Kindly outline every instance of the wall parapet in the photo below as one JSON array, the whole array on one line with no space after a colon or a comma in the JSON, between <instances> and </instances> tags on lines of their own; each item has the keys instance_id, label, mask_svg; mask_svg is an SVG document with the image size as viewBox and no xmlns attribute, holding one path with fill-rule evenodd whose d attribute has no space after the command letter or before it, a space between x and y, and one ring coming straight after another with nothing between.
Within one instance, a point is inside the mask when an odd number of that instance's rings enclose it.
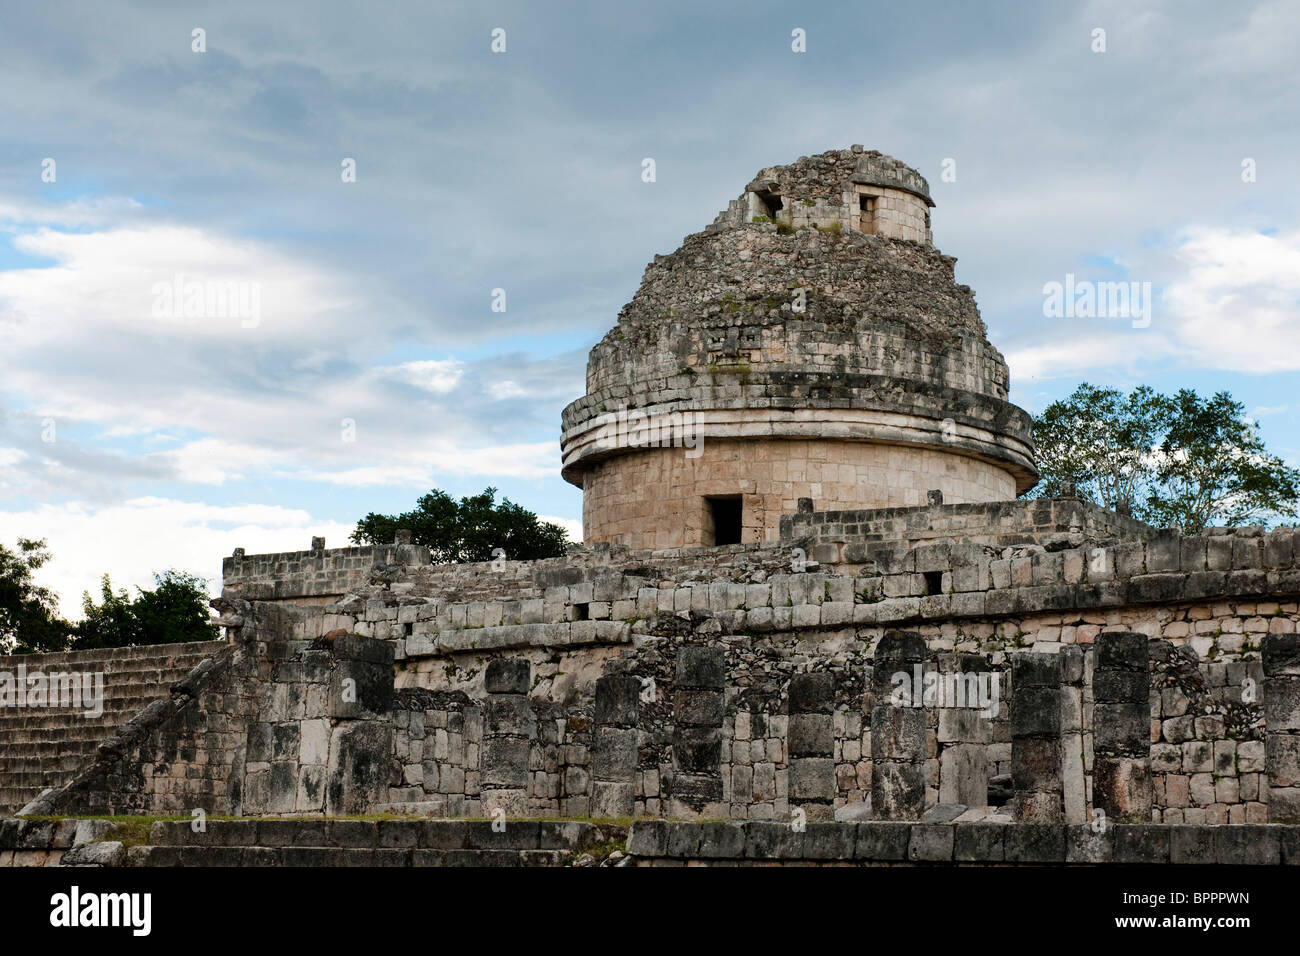
<instances>
[{"instance_id":1,"label":"wall parapet","mask_svg":"<svg viewBox=\"0 0 1300 956\"><path fill-rule=\"evenodd\" d=\"M376 568L405 567L430 564L430 554L428 548L409 544L369 545L325 550L323 539L317 539L321 547L303 551L247 555L242 548L223 560L223 598L257 601L307 599L306 603L320 603L324 600L335 599L367 585Z\"/></svg>"},{"instance_id":2,"label":"wall parapet","mask_svg":"<svg viewBox=\"0 0 1300 956\"><path fill-rule=\"evenodd\" d=\"M878 821L854 823L807 823L802 831L782 822L698 822L638 820L631 825L627 850L639 865L731 865L750 863L801 865L835 864L886 865L977 863L988 865L1047 864L1149 864L1300 865L1300 827L1279 825L1197 825L1113 824L1098 835L1089 824L1022 824L978 822L912 823Z\"/></svg>"},{"instance_id":3,"label":"wall parapet","mask_svg":"<svg viewBox=\"0 0 1300 956\"><path fill-rule=\"evenodd\" d=\"M1155 531L1150 525L1079 498L1041 498L994 502L942 504L942 496L925 506L845 511L801 511L781 517L780 540L789 545L800 544L825 563L856 563L864 549L883 542L911 548L927 542L949 542L1004 546L1020 544L1063 544L1088 539L1115 538L1140 538Z\"/></svg>"}]
</instances>

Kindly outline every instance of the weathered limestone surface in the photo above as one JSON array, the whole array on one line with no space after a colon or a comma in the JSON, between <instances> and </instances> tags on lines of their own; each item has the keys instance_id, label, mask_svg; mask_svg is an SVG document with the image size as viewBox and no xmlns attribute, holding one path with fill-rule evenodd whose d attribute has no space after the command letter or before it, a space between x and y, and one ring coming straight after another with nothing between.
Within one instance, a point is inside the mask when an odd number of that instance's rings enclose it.
<instances>
[{"instance_id":1,"label":"weathered limestone surface","mask_svg":"<svg viewBox=\"0 0 1300 956\"><path fill-rule=\"evenodd\" d=\"M1111 821L1135 823L1149 821L1153 802L1150 752L1151 748L1150 692L1151 682L1147 636L1132 632L1113 632L1100 635L1097 642L1093 686L1094 802Z\"/></svg>"},{"instance_id":2,"label":"weathered limestone surface","mask_svg":"<svg viewBox=\"0 0 1300 956\"><path fill-rule=\"evenodd\" d=\"M926 750L926 715L924 706L897 706L891 698L894 687L892 677L895 673L912 674L916 665L924 665L927 651L924 639L916 632L889 632L879 642L873 659L871 691L871 740L872 768L871 787L873 816L883 820L919 820L925 806L925 787L923 763Z\"/></svg>"},{"instance_id":3,"label":"weathered limestone surface","mask_svg":"<svg viewBox=\"0 0 1300 956\"><path fill-rule=\"evenodd\" d=\"M973 296L930 242L928 185L902 163L855 147L764 170L714 224L650 265L634 298L590 357L586 394L563 412L563 474L582 487L589 542L554 560L435 566L405 531L392 544L250 556L239 550L227 560L220 608L229 642L121 728L66 785L35 801L39 813L231 813L260 818L217 829L225 844L170 843L164 838L126 853L127 863L464 862L483 852L502 862L555 861L537 818L639 818L631 839L652 862L812 860L874 862L1292 862L1300 813L1300 539L1294 529L1212 528L1197 536L1155 528L1074 497L1013 500L1036 479L1027 415L1007 402L1007 365L986 339ZM369 812L492 818L524 843L492 844L480 832L351 827L338 817ZM651 419L694 430L702 445L608 441L607 426ZM78 850L72 862L112 866L122 855L101 837L85 850L25 836L24 854ZM741 543L706 547L738 521ZM268 817L309 817L286 831Z\"/></svg>"},{"instance_id":4,"label":"weathered limestone surface","mask_svg":"<svg viewBox=\"0 0 1300 956\"><path fill-rule=\"evenodd\" d=\"M1300 824L1300 636L1293 634L1275 634L1266 638L1263 645L1265 738L1265 763L1267 772L1270 822Z\"/></svg>"},{"instance_id":5,"label":"weathered limestone surface","mask_svg":"<svg viewBox=\"0 0 1300 956\"><path fill-rule=\"evenodd\" d=\"M865 542L850 562L787 542L647 553L611 547L583 548L563 559L462 566L388 565L372 569L373 583L330 605L224 600L231 665L142 719L191 729L130 739L126 755L103 754L102 777L79 786L81 805L172 812L237 805L246 813L343 812L342 807L409 808L421 813L477 816L498 808L530 816L676 816L788 821L796 807L815 822L830 814L879 819L899 791L913 819L937 806L1000 807L1018 789L1056 820L1084 823L1101 803L1095 798L1098 759L1104 796L1110 758L1141 755L1094 753L1094 711L1125 703L1097 696L1095 641L1107 633L1130 632L1147 645L1150 820L1168 823L1262 823L1270 818L1265 719L1270 694L1258 648L1266 636L1294 636L1299 618L1293 533L1246 530L1188 538L1151 531L1138 538L1110 537L1122 523L1065 500L1021 503L1003 513L945 505L903 511L919 530L956 535L967 518L1003 536L997 544ZM901 624L924 644L925 670L1000 677L1001 707L985 716L964 707L925 707L903 763L876 740L894 720L917 721L913 713L894 714L884 687L873 689L882 638ZM328 709L338 669L363 665L359 690L392 682L389 702L356 714ZM1059 739L1015 732L1012 717L1024 686L1055 702ZM1010 669L1017 654L1061 663L1056 686L1022 685ZM397 664L337 658L349 640L384 648ZM356 773L370 782L350 796L330 796L331 766L337 779ZM900 520L894 510L861 516L864 525ZM514 684L487 678L514 660ZM1039 761L1015 759L1026 748L1054 751ZM880 798L873 782L891 776L899 785ZM1284 774L1286 739L1270 750ZM1271 732L1286 734L1284 703Z\"/></svg>"},{"instance_id":6,"label":"weathered limestone surface","mask_svg":"<svg viewBox=\"0 0 1300 956\"><path fill-rule=\"evenodd\" d=\"M13 700L0 708L0 814L16 812L46 789L62 785L94 758L95 750L147 706L168 696L172 685L225 645L217 641L78 651L52 654L0 656L0 681L6 673L15 681L22 666L29 678L38 673L54 679L75 675L81 679L82 687L93 692L95 675L102 675L102 708L84 700L81 706L19 706ZM85 684L85 675L93 677L90 686Z\"/></svg>"},{"instance_id":7,"label":"weathered limestone surface","mask_svg":"<svg viewBox=\"0 0 1300 956\"><path fill-rule=\"evenodd\" d=\"M590 353L586 395L567 407L562 418L563 475L584 490L584 539L653 549L714 543L705 497L741 495L745 540L771 540L798 497L813 497L829 508L875 508L921 504L927 489L941 489L952 503L1007 500L1036 480L1027 415L1007 402L1007 364L988 342L971 290L954 281L954 260L937 252L930 243L928 186L918 173L888 157L859 150L834 151L762 171L730 212L668 256L656 256L614 328Z\"/></svg>"},{"instance_id":8,"label":"weathered limestone surface","mask_svg":"<svg viewBox=\"0 0 1300 956\"><path fill-rule=\"evenodd\" d=\"M639 866L724 865L871 865L976 863L986 865L1061 864L1149 864L1300 865L1300 828L1270 825L1185 825L1119 824L1098 835L1090 825L975 823L936 824L881 822L809 824L802 833L782 824L746 822L698 823L675 821L636 821L629 832L628 851Z\"/></svg>"},{"instance_id":9,"label":"weathered limestone surface","mask_svg":"<svg viewBox=\"0 0 1300 956\"><path fill-rule=\"evenodd\" d=\"M1012 782L1015 791L1014 810L1016 820L1023 823L1056 823L1064 820L1061 771L1062 657L1058 655L1019 653L1012 656L1011 682Z\"/></svg>"},{"instance_id":10,"label":"weathered limestone surface","mask_svg":"<svg viewBox=\"0 0 1300 956\"><path fill-rule=\"evenodd\" d=\"M310 641L290 639L298 610L263 604L245 607L235 640L208 657L172 687L170 697L155 701L125 724L66 785L38 797L23 812L33 815L203 812L207 814L358 813L377 805L387 794L394 742L392 644L340 632Z\"/></svg>"}]
</instances>

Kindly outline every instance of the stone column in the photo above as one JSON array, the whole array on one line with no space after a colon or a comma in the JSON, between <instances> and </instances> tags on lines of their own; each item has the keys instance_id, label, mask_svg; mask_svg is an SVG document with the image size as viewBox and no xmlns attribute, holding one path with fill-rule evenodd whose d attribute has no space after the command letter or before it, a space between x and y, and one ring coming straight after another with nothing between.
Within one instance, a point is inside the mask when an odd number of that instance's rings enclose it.
<instances>
[{"instance_id":1,"label":"stone column","mask_svg":"<svg viewBox=\"0 0 1300 956\"><path fill-rule=\"evenodd\" d=\"M1061 661L1058 655L1043 653L1017 653L1011 659L1011 710L1013 807L1016 819L1021 822L1058 823L1063 821L1061 766Z\"/></svg>"},{"instance_id":2,"label":"stone column","mask_svg":"<svg viewBox=\"0 0 1300 956\"><path fill-rule=\"evenodd\" d=\"M801 806L808 821L830 821L834 819L834 800L836 788L834 757L834 729L833 725L834 681L829 673L798 674L791 679L789 687L789 712L787 732L787 746L789 758L789 802L792 808Z\"/></svg>"},{"instance_id":3,"label":"stone column","mask_svg":"<svg viewBox=\"0 0 1300 956\"><path fill-rule=\"evenodd\" d=\"M1093 679L1093 807L1102 809L1110 822L1147 823L1151 821L1154 794L1150 760L1150 681L1148 639L1144 634L1129 632L1104 632L1096 639L1096 658Z\"/></svg>"},{"instance_id":4,"label":"stone column","mask_svg":"<svg viewBox=\"0 0 1300 956\"><path fill-rule=\"evenodd\" d=\"M1084 694L1085 654L1078 645L1062 647L1060 652L1062 675L1061 698L1061 770L1064 819L1066 823L1077 824L1088 822L1086 771L1084 752Z\"/></svg>"},{"instance_id":5,"label":"stone column","mask_svg":"<svg viewBox=\"0 0 1300 956\"><path fill-rule=\"evenodd\" d=\"M387 799L393 744L394 667L392 642L343 634L333 640L332 653L336 661L326 693L325 712L331 720L325 772L325 809L331 815L370 812L375 804ZM312 721L308 737L325 732ZM319 749L310 739L305 742L305 750Z\"/></svg>"},{"instance_id":6,"label":"stone column","mask_svg":"<svg viewBox=\"0 0 1300 956\"><path fill-rule=\"evenodd\" d=\"M674 770L669 811L671 816L729 816L729 811L722 806L721 745L724 707L725 651L722 647L691 645L679 649L677 654L674 701L673 759Z\"/></svg>"},{"instance_id":7,"label":"stone column","mask_svg":"<svg viewBox=\"0 0 1300 956\"><path fill-rule=\"evenodd\" d=\"M978 707L944 706L939 710L937 740L942 749L940 755L939 800L940 804L955 804L982 808L988 804L988 782L987 749L989 722L996 714L985 716ZM987 675L992 671L984 656L963 654L954 657L947 681L960 680L965 704L977 702L979 689L991 695L991 689ZM1003 706L999 695L998 707Z\"/></svg>"},{"instance_id":8,"label":"stone column","mask_svg":"<svg viewBox=\"0 0 1300 956\"><path fill-rule=\"evenodd\" d=\"M496 657L489 661L485 676L486 698L483 709L483 735L480 760L481 776L481 807L485 815L500 807L510 816L527 816L528 810L529 760L532 743L537 734L537 723L527 695L530 687L531 665L527 659Z\"/></svg>"},{"instance_id":9,"label":"stone column","mask_svg":"<svg viewBox=\"0 0 1300 956\"><path fill-rule=\"evenodd\" d=\"M617 674L601 677L595 683L595 731L594 735L592 815L599 817L624 817L633 815L635 801L635 781L639 744L637 725L640 680L634 675Z\"/></svg>"},{"instance_id":10,"label":"stone column","mask_svg":"<svg viewBox=\"0 0 1300 956\"><path fill-rule=\"evenodd\" d=\"M926 731L923 698L919 699L913 679L924 665L927 649L923 638L916 632L889 631L881 639L875 651L871 679L872 814L876 820L916 820L922 817L925 807L924 762L926 758ZM894 674L899 674L899 695L895 698Z\"/></svg>"},{"instance_id":11,"label":"stone column","mask_svg":"<svg viewBox=\"0 0 1300 956\"><path fill-rule=\"evenodd\" d=\"M1263 641L1262 649L1264 684L1262 691L1265 720L1265 760L1268 783L1268 820L1273 823L1300 823L1300 634L1270 634Z\"/></svg>"}]
</instances>

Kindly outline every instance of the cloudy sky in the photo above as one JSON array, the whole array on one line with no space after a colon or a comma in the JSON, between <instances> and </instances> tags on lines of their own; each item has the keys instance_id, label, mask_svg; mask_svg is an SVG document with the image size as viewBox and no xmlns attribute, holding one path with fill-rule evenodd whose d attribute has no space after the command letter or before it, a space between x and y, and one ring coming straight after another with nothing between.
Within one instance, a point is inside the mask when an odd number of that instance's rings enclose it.
<instances>
[{"instance_id":1,"label":"cloudy sky","mask_svg":"<svg viewBox=\"0 0 1300 956\"><path fill-rule=\"evenodd\" d=\"M1081 382L1230 391L1257 417L1269 447L1299 466L1300 126L1300 5L1292 3L724 3L263 3L94 2L8 5L0 32L0 538L46 537L56 557L45 573L70 617L103 571L131 586L170 566L218 578L222 554L304 548L315 533L340 546L361 514L402 510L433 485L462 496L492 485L526 507L579 528L580 493L558 477L559 410L583 391L585 355L634 292L646 262L709 222L761 167L860 142L916 166L932 183L935 244L954 257L1012 371L1012 400L1034 412ZM1043 285L1078 280L1151 282L1152 321L1045 317ZM248 308L235 316L170 309L163 288L236 282ZM641 181L645 157L656 160L656 182ZM792 51L792 30L806 31L806 53ZM493 289L505 289L506 311L492 311ZM495 28L505 30L505 53L491 51Z\"/></svg>"}]
</instances>

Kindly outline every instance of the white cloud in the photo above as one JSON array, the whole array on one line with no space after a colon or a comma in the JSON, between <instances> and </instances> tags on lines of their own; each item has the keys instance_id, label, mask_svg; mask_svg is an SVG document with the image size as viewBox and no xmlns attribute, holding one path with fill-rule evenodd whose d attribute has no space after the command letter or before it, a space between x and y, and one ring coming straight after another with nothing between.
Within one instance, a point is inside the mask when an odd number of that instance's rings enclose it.
<instances>
[{"instance_id":1,"label":"white cloud","mask_svg":"<svg viewBox=\"0 0 1300 956\"><path fill-rule=\"evenodd\" d=\"M73 620L81 617L81 594L88 590L98 598L101 576L109 572L115 588L153 587L153 574L173 567L205 576L212 595L219 592L222 557L243 546L249 554L308 549L312 536L324 535L330 547L344 547L354 525L317 520L304 510L263 505L218 506L159 498L141 498L98 509L79 503L48 505L21 512L0 512L0 542L11 548L18 537L45 538L53 558L36 576L60 595L60 613Z\"/></svg>"},{"instance_id":2,"label":"white cloud","mask_svg":"<svg viewBox=\"0 0 1300 956\"><path fill-rule=\"evenodd\" d=\"M1106 329L1107 323L1125 320L1051 320L1032 344L1008 347L1007 357L1013 383L1035 378L1082 374L1091 369L1110 369L1170 359L1187 368L1245 372L1279 372L1300 370L1300 231L1283 235L1197 226L1181 232L1167 266L1170 273L1156 299L1149 329Z\"/></svg>"},{"instance_id":3,"label":"white cloud","mask_svg":"<svg viewBox=\"0 0 1300 956\"><path fill-rule=\"evenodd\" d=\"M277 461L282 461L284 456L266 448L222 439L202 439L184 444L180 448L151 454L145 458L161 460L169 465L178 480L198 484L220 485L228 480L235 480L265 471Z\"/></svg>"},{"instance_id":4,"label":"white cloud","mask_svg":"<svg viewBox=\"0 0 1300 956\"><path fill-rule=\"evenodd\" d=\"M570 540L579 543L583 541L583 529L581 519L570 518L539 514L538 518L542 521L559 525L567 531Z\"/></svg>"},{"instance_id":5,"label":"white cloud","mask_svg":"<svg viewBox=\"0 0 1300 956\"><path fill-rule=\"evenodd\" d=\"M377 369L379 374L388 376L397 381L404 382L435 393L444 394L453 391L464 375L464 364L455 360L426 360L405 363L393 367Z\"/></svg>"},{"instance_id":6,"label":"white cloud","mask_svg":"<svg viewBox=\"0 0 1300 956\"><path fill-rule=\"evenodd\" d=\"M1295 347L1300 338L1300 232L1278 235L1200 227L1185 232L1176 254L1185 271L1165 288L1160 308L1190 359L1201 367L1250 372L1300 371L1300 351Z\"/></svg>"},{"instance_id":7,"label":"white cloud","mask_svg":"<svg viewBox=\"0 0 1300 956\"><path fill-rule=\"evenodd\" d=\"M510 398L521 397L527 394L526 390L516 382L509 380L490 383L488 387L490 393L493 399L502 400Z\"/></svg>"},{"instance_id":8,"label":"white cloud","mask_svg":"<svg viewBox=\"0 0 1300 956\"><path fill-rule=\"evenodd\" d=\"M339 327L338 317L360 307L361 299L333 277L316 268L295 261L268 243L228 239L194 228L155 224L88 232L65 232L45 227L16 235L12 245L21 252L55 261L50 267L0 270L0 313L11 326L14 346L75 342L91 330L98 334L142 334L163 343L236 338L246 347L265 347L268 342L291 340L310 331L318 342L323 325ZM240 318L216 314L191 317L156 317L155 307L160 291L195 282L210 284L242 283L257 289L258 314L256 327L242 325Z\"/></svg>"},{"instance_id":9,"label":"white cloud","mask_svg":"<svg viewBox=\"0 0 1300 956\"><path fill-rule=\"evenodd\" d=\"M382 308L361 309L356 303L377 301L363 286L323 267L298 261L268 243L229 239L197 229L146 223L127 228L67 234L44 226L15 238L18 249L55 259L53 267L0 271L0 323L9 351L3 389L31 417L50 416L58 423L60 444L25 460L0 464L10 487L22 486L18 472L31 471L26 492L43 497L89 495L89 483L103 484L73 441L79 424L116 441L113 475L136 466L154 477L211 485L272 474L349 485L432 485L438 473L554 478L559 472L555 442L519 442L535 425L525 415L502 419L491 408L492 400L527 395L551 399L555 381L571 371L565 364L511 360L527 387L512 382L504 393L492 359L472 365L452 357L385 364L400 329ZM155 285L175 278L249 282L261 289L261 319L256 327L244 328L239 318L154 318L151 311ZM52 475L69 468L75 481L61 490L51 486Z\"/></svg>"},{"instance_id":10,"label":"white cloud","mask_svg":"<svg viewBox=\"0 0 1300 956\"><path fill-rule=\"evenodd\" d=\"M1144 330L1139 337L1132 334L1095 332L1085 337L1079 334L1079 323L1092 322L1097 325L1106 320L1074 320L1074 327L1067 326L1064 320L1043 320L1053 322L1059 332L1051 335L1049 340L1040 344L1008 349L1005 357L1009 367L1012 387L1023 388L1032 380L1067 375L1077 375L1094 368L1114 369L1134 362L1138 357L1137 345L1142 345L1144 354L1148 344L1157 337Z\"/></svg>"},{"instance_id":11,"label":"white cloud","mask_svg":"<svg viewBox=\"0 0 1300 956\"><path fill-rule=\"evenodd\" d=\"M475 448L462 447L426 438L419 446L420 450L413 463L400 466L363 466L333 471L318 471L294 476L349 486L396 484L419 486L431 484L434 474L483 475L528 478L551 477L559 474L560 460L558 442L547 442Z\"/></svg>"}]
</instances>

